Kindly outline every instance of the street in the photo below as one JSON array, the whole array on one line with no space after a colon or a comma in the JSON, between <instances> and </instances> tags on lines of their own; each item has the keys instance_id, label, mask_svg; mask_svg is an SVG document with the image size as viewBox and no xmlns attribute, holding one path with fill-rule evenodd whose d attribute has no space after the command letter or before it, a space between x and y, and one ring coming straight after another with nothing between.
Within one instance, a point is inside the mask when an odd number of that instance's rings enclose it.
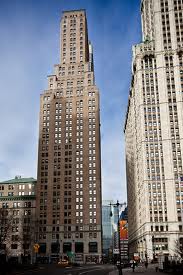
<instances>
[{"instance_id":1,"label":"street","mask_svg":"<svg viewBox=\"0 0 183 275\"><path fill-rule=\"evenodd\" d=\"M92 275L118 275L118 271L115 266L105 264L107 265L87 265L79 267L73 267L61 268L55 265L40 265L37 269L33 269L28 271L14 272L10 275L33 275L31 274L40 275L83 275L87 274ZM157 273L155 270L156 265L152 265L150 264L147 269L146 269L144 265L140 265L136 267L134 272L133 273L132 268L127 268L123 269L123 275L133 275L136 273L144 273L144 275L157 275Z\"/></svg>"},{"instance_id":2,"label":"street","mask_svg":"<svg viewBox=\"0 0 183 275\"><path fill-rule=\"evenodd\" d=\"M31 274L40 275L63 275L83 275L87 274L94 275L105 275L110 274L110 272L115 270L117 268L111 265L90 265L78 267L70 267L62 268L55 265L41 265L36 269L28 270L30 271L13 272L12 275L33 275Z\"/></svg>"}]
</instances>

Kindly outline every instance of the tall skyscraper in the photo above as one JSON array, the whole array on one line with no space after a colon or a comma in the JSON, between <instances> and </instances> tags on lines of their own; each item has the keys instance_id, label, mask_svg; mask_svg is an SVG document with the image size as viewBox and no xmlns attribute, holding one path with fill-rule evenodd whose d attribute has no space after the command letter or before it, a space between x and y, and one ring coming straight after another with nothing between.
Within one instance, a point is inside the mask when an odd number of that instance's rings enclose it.
<instances>
[{"instance_id":1,"label":"tall skyscraper","mask_svg":"<svg viewBox=\"0 0 183 275\"><path fill-rule=\"evenodd\" d=\"M101 168L100 145L99 91L95 85L92 46L88 39L87 23L85 10L64 11L62 18L60 29L61 29L60 64L54 66L54 74L48 77L48 88L41 96L38 165L37 204L37 216L39 223L38 241L40 245L40 254L53 258L68 256L77 262L96 262L100 261L101 249Z\"/></svg>"},{"instance_id":2,"label":"tall skyscraper","mask_svg":"<svg viewBox=\"0 0 183 275\"><path fill-rule=\"evenodd\" d=\"M125 127L127 178L128 202L129 242L131 255L135 252L139 252L141 258L151 258L155 257L160 253L174 255L183 239L183 184L182 180L183 172L183 64L183 0L141 0L142 28L143 42L133 47L133 61L132 65L133 71Z\"/></svg>"}]
</instances>

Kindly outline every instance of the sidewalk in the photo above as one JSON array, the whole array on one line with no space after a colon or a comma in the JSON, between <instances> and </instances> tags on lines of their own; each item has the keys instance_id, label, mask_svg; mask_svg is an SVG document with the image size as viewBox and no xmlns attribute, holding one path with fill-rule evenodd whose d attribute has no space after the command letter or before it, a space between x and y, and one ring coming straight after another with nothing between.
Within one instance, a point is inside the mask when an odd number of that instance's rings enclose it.
<instances>
[{"instance_id":1,"label":"sidewalk","mask_svg":"<svg viewBox=\"0 0 183 275\"><path fill-rule=\"evenodd\" d=\"M155 268L156 266L156 264L149 264L148 268L146 269L144 265L138 265L140 266L136 267L134 273L132 269L133 268L125 268L122 270L123 274L124 275L126 274L131 275L135 275L135 273L144 273L144 275L158 275L159 272L156 272ZM118 275L119 273L117 269L109 273L109 275Z\"/></svg>"},{"instance_id":2,"label":"sidewalk","mask_svg":"<svg viewBox=\"0 0 183 275\"><path fill-rule=\"evenodd\" d=\"M114 271L108 273L108 275L118 275L119 274L118 270L114 270Z\"/></svg>"}]
</instances>

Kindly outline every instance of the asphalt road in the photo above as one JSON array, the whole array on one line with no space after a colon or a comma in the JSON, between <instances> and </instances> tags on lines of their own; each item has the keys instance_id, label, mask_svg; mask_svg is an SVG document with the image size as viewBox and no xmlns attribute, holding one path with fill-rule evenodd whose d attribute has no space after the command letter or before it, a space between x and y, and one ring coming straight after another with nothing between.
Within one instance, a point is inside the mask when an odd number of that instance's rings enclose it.
<instances>
[{"instance_id":1,"label":"asphalt road","mask_svg":"<svg viewBox=\"0 0 183 275\"><path fill-rule=\"evenodd\" d=\"M64 268L58 267L54 265L43 265L38 268L39 269L34 269L27 271L21 271L13 273L13 275L57 275L88 275L86 274L93 275L108 275L110 272L115 270L115 267L111 265L96 265L77 267L72 267Z\"/></svg>"},{"instance_id":2,"label":"asphalt road","mask_svg":"<svg viewBox=\"0 0 183 275\"><path fill-rule=\"evenodd\" d=\"M118 275L118 272L114 266L110 265L85 265L81 267L65 268L61 268L53 264L48 264L50 265L39 265L37 269L33 269L28 271L17 271L15 270L10 273L3 273L0 265L0 275L49 275L88 275ZM148 268L146 269L144 265L142 264L137 267L136 267L134 273L131 267L123 269L123 275L134 275L136 272L136 275L157 275L161 273L156 271L157 264L149 264Z\"/></svg>"}]
</instances>

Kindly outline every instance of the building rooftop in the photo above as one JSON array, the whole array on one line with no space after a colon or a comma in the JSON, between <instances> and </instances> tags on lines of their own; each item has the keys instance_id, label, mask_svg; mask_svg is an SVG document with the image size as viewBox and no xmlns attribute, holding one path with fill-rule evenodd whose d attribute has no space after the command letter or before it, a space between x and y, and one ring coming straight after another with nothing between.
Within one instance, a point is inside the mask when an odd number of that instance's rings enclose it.
<instances>
[{"instance_id":1,"label":"building rooftop","mask_svg":"<svg viewBox=\"0 0 183 275\"><path fill-rule=\"evenodd\" d=\"M83 11L82 12L86 13L86 10L84 9L78 9L74 10L64 10L63 13L68 13L79 12Z\"/></svg>"},{"instance_id":2,"label":"building rooftop","mask_svg":"<svg viewBox=\"0 0 183 275\"><path fill-rule=\"evenodd\" d=\"M17 176L13 179L11 179L6 181L0 182L0 184L12 184L25 183L29 183L36 182L37 180L31 177L29 178L22 178L19 176Z\"/></svg>"}]
</instances>

